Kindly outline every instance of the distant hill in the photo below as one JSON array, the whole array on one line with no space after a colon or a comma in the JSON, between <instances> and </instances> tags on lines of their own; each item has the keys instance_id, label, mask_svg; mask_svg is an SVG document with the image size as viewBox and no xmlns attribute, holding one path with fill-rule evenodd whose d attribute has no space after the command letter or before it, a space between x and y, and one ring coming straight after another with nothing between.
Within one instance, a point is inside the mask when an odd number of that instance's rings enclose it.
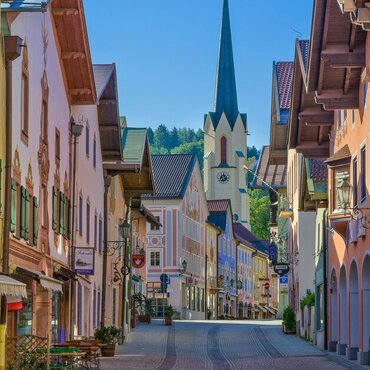
<instances>
[{"instance_id":1,"label":"distant hill","mask_svg":"<svg viewBox=\"0 0 370 370\"><path fill-rule=\"evenodd\" d=\"M203 159L204 155L204 132L200 129L196 130L189 128L175 128L170 129L165 125L161 123L154 131L150 128L148 129L148 133L151 150L151 154L188 154L192 153L197 154L202 171L204 163ZM248 147L248 158L253 157L257 159L259 158L260 151L254 147Z\"/></svg>"}]
</instances>

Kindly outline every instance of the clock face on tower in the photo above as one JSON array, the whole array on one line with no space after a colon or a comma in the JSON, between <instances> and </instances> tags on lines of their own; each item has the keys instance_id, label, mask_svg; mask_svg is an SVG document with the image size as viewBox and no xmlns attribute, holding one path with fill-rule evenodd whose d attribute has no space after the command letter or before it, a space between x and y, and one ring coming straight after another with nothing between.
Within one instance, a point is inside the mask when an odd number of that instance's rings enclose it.
<instances>
[{"instance_id":1,"label":"clock face on tower","mask_svg":"<svg viewBox=\"0 0 370 370\"><path fill-rule=\"evenodd\" d=\"M229 182L230 178L230 177L229 173L225 172L219 172L217 175L217 179L221 184L225 184Z\"/></svg>"}]
</instances>

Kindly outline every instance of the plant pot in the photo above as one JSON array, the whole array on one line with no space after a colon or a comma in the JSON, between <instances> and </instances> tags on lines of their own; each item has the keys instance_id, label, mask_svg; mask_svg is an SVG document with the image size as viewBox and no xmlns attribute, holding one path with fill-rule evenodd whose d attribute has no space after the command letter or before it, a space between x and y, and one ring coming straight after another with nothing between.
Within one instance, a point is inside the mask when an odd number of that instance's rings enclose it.
<instances>
[{"instance_id":1,"label":"plant pot","mask_svg":"<svg viewBox=\"0 0 370 370\"><path fill-rule=\"evenodd\" d=\"M296 329L294 328L289 328L285 325L283 325L283 332L286 334L296 334Z\"/></svg>"},{"instance_id":2,"label":"plant pot","mask_svg":"<svg viewBox=\"0 0 370 370\"><path fill-rule=\"evenodd\" d=\"M171 326L172 324L172 316L165 316L165 325L167 326Z\"/></svg>"},{"instance_id":3,"label":"plant pot","mask_svg":"<svg viewBox=\"0 0 370 370\"><path fill-rule=\"evenodd\" d=\"M147 324L151 323L151 316L149 315L138 315L138 321L144 323L149 323Z\"/></svg>"},{"instance_id":4,"label":"plant pot","mask_svg":"<svg viewBox=\"0 0 370 370\"><path fill-rule=\"evenodd\" d=\"M115 355L115 353L116 345L105 345L101 347L101 351L102 357L114 357Z\"/></svg>"}]
</instances>

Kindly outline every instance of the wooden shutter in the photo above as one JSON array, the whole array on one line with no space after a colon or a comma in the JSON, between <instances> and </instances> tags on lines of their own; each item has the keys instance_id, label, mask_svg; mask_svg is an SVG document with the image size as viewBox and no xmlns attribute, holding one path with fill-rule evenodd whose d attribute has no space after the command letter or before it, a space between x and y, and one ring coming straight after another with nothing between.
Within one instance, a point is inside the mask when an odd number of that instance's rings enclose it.
<instances>
[{"instance_id":1,"label":"wooden shutter","mask_svg":"<svg viewBox=\"0 0 370 370\"><path fill-rule=\"evenodd\" d=\"M16 229L17 221L16 223L17 215L17 205L18 201L17 196L17 184L13 178L11 181L11 217L10 230L13 234L16 233Z\"/></svg>"},{"instance_id":2,"label":"wooden shutter","mask_svg":"<svg viewBox=\"0 0 370 370\"><path fill-rule=\"evenodd\" d=\"M33 230L33 237L32 244L36 246L37 245L38 233L38 214L37 216L38 210L38 202L36 197L33 197L33 226L32 224Z\"/></svg>"},{"instance_id":3,"label":"wooden shutter","mask_svg":"<svg viewBox=\"0 0 370 370\"><path fill-rule=\"evenodd\" d=\"M21 194L21 198L20 211L21 215L20 222L20 234L21 238L26 239L26 190L22 185L20 190Z\"/></svg>"},{"instance_id":4,"label":"wooden shutter","mask_svg":"<svg viewBox=\"0 0 370 370\"><path fill-rule=\"evenodd\" d=\"M26 189L24 189L25 197L25 240L29 240L29 236L30 218L30 197Z\"/></svg>"},{"instance_id":5,"label":"wooden shutter","mask_svg":"<svg viewBox=\"0 0 370 370\"><path fill-rule=\"evenodd\" d=\"M53 190L52 217L52 228L54 231L58 231L58 209L59 197L59 193L58 189L54 186L53 185Z\"/></svg>"},{"instance_id":6,"label":"wooden shutter","mask_svg":"<svg viewBox=\"0 0 370 370\"><path fill-rule=\"evenodd\" d=\"M60 193L60 204L59 221L60 219L59 226L60 226L59 229L60 234L63 235L65 234L65 201L66 203L65 195L62 193Z\"/></svg>"}]
</instances>

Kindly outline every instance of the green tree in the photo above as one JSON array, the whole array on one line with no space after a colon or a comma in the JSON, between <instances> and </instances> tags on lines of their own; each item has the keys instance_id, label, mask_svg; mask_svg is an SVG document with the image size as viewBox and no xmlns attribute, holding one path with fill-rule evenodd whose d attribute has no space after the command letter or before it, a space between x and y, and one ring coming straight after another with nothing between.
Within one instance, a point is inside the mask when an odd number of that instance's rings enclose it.
<instances>
[{"instance_id":1,"label":"green tree","mask_svg":"<svg viewBox=\"0 0 370 370\"><path fill-rule=\"evenodd\" d=\"M154 133L151 127L150 126L147 130L149 144L152 145L154 144Z\"/></svg>"},{"instance_id":2,"label":"green tree","mask_svg":"<svg viewBox=\"0 0 370 370\"><path fill-rule=\"evenodd\" d=\"M168 150L170 149L170 142L169 137L170 139L170 134L168 128L163 124L162 124L158 126L154 133L154 137L155 143L158 148L164 148Z\"/></svg>"},{"instance_id":3,"label":"green tree","mask_svg":"<svg viewBox=\"0 0 370 370\"><path fill-rule=\"evenodd\" d=\"M270 236L269 228L270 216L270 200L268 195L266 195L266 191L255 189L256 190L249 189L250 211L250 221L252 232L258 237L264 240L269 240Z\"/></svg>"},{"instance_id":4,"label":"green tree","mask_svg":"<svg viewBox=\"0 0 370 370\"><path fill-rule=\"evenodd\" d=\"M250 147L248 147L247 150L247 157L249 158L254 157L255 159L259 159L260 153L260 151L254 146Z\"/></svg>"},{"instance_id":5,"label":"green tree","mask_svg":"<svg viewBox=\"0 0 370 370\"><path fill-rule=\"evenodd\" d=\"M174 126L170 133L170 144L169 142L170 149L172 149L180 145L181 144L179 136L178 129L175 127Z\"/></svg>"}]
</instances>

